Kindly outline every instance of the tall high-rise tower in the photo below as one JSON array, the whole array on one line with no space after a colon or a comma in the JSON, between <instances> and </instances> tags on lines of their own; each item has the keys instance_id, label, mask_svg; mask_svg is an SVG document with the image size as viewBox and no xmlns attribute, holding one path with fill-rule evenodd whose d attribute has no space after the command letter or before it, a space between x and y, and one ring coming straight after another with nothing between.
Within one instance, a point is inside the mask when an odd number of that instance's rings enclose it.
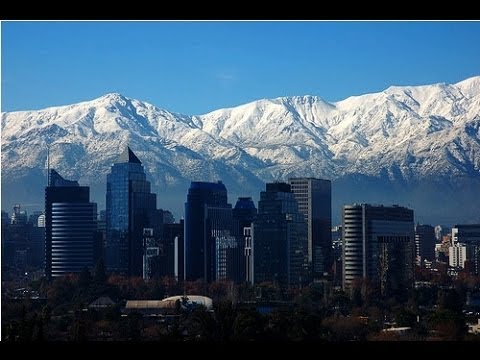
<instances>
[{"instance_id":1,"label":"tall high-rise tower","mask_svg":"<svg viewBox=\"0 0 480 360\"><path fill-rule=\"evenodd\" d=\"M50 277L55 277L70 273L78 273L85 267L92 269L96 261L95 246L97 226L97 205L89 201L89 186L79 186L78 182L63 179L53 168L49 174L49 183L45 190L45 276Z\"/></svg>"},{"instance_id":2,"label":"tall high-rise tower","mask_svg":"<svg viewBox=\"0 0 480 360\"><path fill-rule=\"evenodd\" d=\"M202 182L192 182L187 197L187 201L185 205L185 279L190 280L203 279L207 282L211 282L222 276L226 263L218 262L218 254L234 240L232 233L232 207L227 201L227 191L224 184L219 181L218 183Z\"/></svg>"},{"instance_id":3,"label":"tall high-rise tower","mask_svg":"<svg viewBox=\"0 0 480 360\"><path fill-rule=\"evenodd\" d=\"M146 180L146 176L143 166L138 158L128 146L118 159L116 163L112 165L111 171L107 176L106 211L106 226L107 232L106 247L106 263L108 271L130 276L142 276L143 268L143 228L153 228L153 235L157 237L161 224L161 217L156 208L156 194L151 193L150 182Z\"/></svg>"},{"instance_id":4,"label":"tall high-rise tower","mask_svg":"<svg viewBox=\"0 0 480 360\"><path fill-rule=\"evenodd\" d=\"M414 233L413 210L398 206L377 206L366 204L344 205L342 226L343 232L343 289L351 289L356 279L363 279L367 278L381 291L382 295L400 294L413 285L414 255Z\"/></svg>"},{"instance_id":5,"label":"tall high-rise tower","mask_svg":"<svg viewBox=\"0 0 480 360\"><path fill-rule=\"evenodd\" d=\"M416 259L418 265L421 265L424 260L433 261L435 260L435 245L436 241L435 234L435 230L433 226L429 225L423 225L417 224L415 227L415 237Z\"/></svg>"},{"instance_id":6,"label":"tall high-rise tower","mask_svg":"<svg viewBox=\"0 0 480 360\"><path fill-rule=\"evenodd\" d=\"M299 212L303 214L308 227L307 261L313 276L316 277L320 276L325 272L331 272L332 261L331 218L332 220L331 189L331 181L327 180L312 178L291 178L289 181L292 190L298 203Z\"/></svg>"},{"instance_id":7,"label":"tall high-rise tower","mask_svg":"<svg viewBox=\"0 0 480 360\"><path fill-rule=\"evenodd\" d=\"M307 244L307 227L303 216L298 210L297 202L289 184L283 183L266 183L266 191L261 192L257 216L253 224L253 250L254 268L253 279L256 284L266 281L285 286L298 285L307 281L304 264Z\"/></svg>"},{"instance_id":8,"label":"tall high-rise tower","mask_svg":"<svg viewBox=\"0 0 480 360\"><path fill-rule=\"evenodd\" d=\"M227 249L227 278L231 279L237 283L244 283L247 279L247 269L249 265L247 262L247 253L246 249L249 247L248 240L245 235L245 228L251 229L252 224L255 219L257 214L257 210L251 197L239 197L232 212L233 214L233 234L236 240L234 247Z\"/></svg>"}]
</instances>

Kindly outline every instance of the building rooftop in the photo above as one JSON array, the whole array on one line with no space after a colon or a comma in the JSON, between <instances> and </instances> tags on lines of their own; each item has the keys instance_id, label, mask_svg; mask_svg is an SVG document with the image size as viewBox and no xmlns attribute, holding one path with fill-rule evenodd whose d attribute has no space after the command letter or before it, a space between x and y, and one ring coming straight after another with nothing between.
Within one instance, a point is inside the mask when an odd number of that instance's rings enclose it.
<instances>
[{"instance_id":1,"label":"building rooftop","mask_svg":"<svg viewBox=\"0 0 480 360\"><path fill-rule=\"evenodd\" d=\"M90 308L104 308L115 305L115 303L110 297L106 296L102 296L92 302L87 306Z\"/></svg>"},{"instance_id":2,"label":"building rooftop","mask_svg":"<svg viewBox=\"0 0 480 360\"><path fill-rule=\"evenodd\" d=\"M62 177L56 170L52 169L50 169L48 186L53 187L78 187L79 185L78 181L67 180Z\"/></svg>"},{"instance_id":3,"label":"building rooftop","mask_svg":"<svg viewBox=\"0 0 480 360\"><path fill-rule=\"evenodd\" d=\"M131 149L127 145L127 147L117 160L117 163L137 163L141 164L141 162Z\"/></svg>"},{"instance_id":4,"label":"building rooftop","mask_svg":"<svg viewBox=\"0 0 480 360\"><path fill-rule=\"evenodd\" d=\"M266 183L266 192L287 192L287 193L291 192L291 188L290 184L283 182L274 182L272 183Z\"/></svg>"},{"instance_id":5,"label":"building rooftop","mask_svg":"<svg viewBox=\"0 0 480 360\"><path fill-rule=\"evenodd\" d=\"M255 206L255 205L251 197L239 197L235 205L235 209L256 209Z\"/></svg>"},{"instance_id":6,"label":"building rooftop","mask_svg":"<svg viewBox=\"0 0 480 360\"><path fill-rule=\"evenodd\" d=\"M192 181L191 184L190 189L196 189L215 190L219 190L226 191L226 188L222 181L214 182L208 182Z\"/></svg>"},{"instance_id":7,"label":"building rooftop","mask_svg":"<svg viewBox=\"0 0 480 360\"><path fill-rule=\"evenodd\" d=\"M170 309L175 307L177 300L183 305L184 298L188 305L203 305L209 311L212 307L212 299L204 296L194 295L188 295L186 296L180 295L166 298L162 300L128 300L125 307L127 310L140 309L146 310L149 309Z\"/></svg>"}]
</instances>

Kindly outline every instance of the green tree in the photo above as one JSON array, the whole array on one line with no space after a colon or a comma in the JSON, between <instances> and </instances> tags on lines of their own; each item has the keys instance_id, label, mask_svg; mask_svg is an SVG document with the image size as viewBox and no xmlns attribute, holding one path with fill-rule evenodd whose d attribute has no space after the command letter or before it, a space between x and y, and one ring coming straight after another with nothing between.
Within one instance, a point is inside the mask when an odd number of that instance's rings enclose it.
<instances>
[{"instance_id":1,"label":"green tree","mask_svg":"<svg viewBox=\"0 0 480 360\"><path fill-rule=\"evenodd\" d=\"M142 320L142 314L135 312L129 314L126 320L122 319L120 326L120 333L123 338L129 340L136 341L140 341L141 337L142 327L141 318Z\"/></svg>"},{"instance_id":2,"label":"green tree","mask_svg":"<svg viewBox=\"0 0 480 360\"><path fill-rule=\"evenodd\" d=\"M233 326L233 339L242 341L253 340L258 340L260 335L263 331L263 320L261 315L256 311L252 309L246 309L248 310L239 311L234 321Z\"/></svg>"},{"instance_id":3,"label":"green tree","mask_svg":"<svg viewBox=\"0 0 480 360\"><path fill-rule=\"evenodd\" d=\"M94 270L94 275L93 279L94 283L98 286L103 285L107 282L107 278L105 265L102 257L100 259L97 263Z\"/></svg>"},{"instance_id":4,"label":"green tree","mask_svg":"<svg viewBox=\"0 0 480 360\"><path fill-rule=\"evenodd\" d=\"M47 325L48 327L48 323L49 325L51 319L51 315L52 311L50 306L49 305L45 305L42 309L42 318L46 326Z\"/></svg>"},{"instance_id":5,"label":"green tree","mask_svg":"<svg viewBox=\"0 0 480 360\"><path fill-rule=\"evenodd\" d=\"M415 325L416 319L416 314L410 310L402 306L402 307L397 308L395 312L395 319L397 326L403 326L412 327Z\"/></svg>"},{"instance_id":6,"label":"green tree","mask_svg":"<svg viewBox=\"0 0 480 360\"><path fill-rule=\"evenodd\" d=\"M44 341L44 331L43 320L41 317L37 322L37 331L35 339L37 341Z\"/></svg>"},{"instance_id":7,"label":"green tree","mask_svg":"<svg viewBox=\"0 0 480 360\"><path fill-rule=\"evenodd\" d=\"M84 267L80 273L79 276L78 280L78 284L80 288L84 289L88 288L91 284L92 280L92 277L90 272L87 267Z\"/></svg>"}]
</instances>

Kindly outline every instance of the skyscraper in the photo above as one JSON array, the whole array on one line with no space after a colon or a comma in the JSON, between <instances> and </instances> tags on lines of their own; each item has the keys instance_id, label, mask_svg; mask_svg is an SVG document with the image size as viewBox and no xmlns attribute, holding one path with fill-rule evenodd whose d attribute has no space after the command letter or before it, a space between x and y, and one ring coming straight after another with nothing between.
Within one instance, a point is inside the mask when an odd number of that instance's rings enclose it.
<instances>
[{"instance_id":1,"label":"skyscraper","mask_svg":"<svg viewBox=\"0 0 480 360\"><path fill-rule=\"evenodd\" d=\"M465 247L465 260L469 269L469 271L476 274L480 274L480 224L470 224L466 225L454 225L451 232L452 238L452 246L456 246L458 243Z\"/></svg>"},{"instance_id":2,"label":"skyscraper","mask_svg":"<svg viewBox=\"0 0 480 360\"><path fill-rule=\"evenodd\" d=\"M404 291L413 285L414 235L413 210L398 206L377 206L366 204L344 205L342 214L343 242L343 289L351 289L353 282L357 279L363 279L367 278L380 290L382 295L387 295Z\"/></svg>"},{"instance_id":3,"label":"skyscraper","mask_svg":"<svg viewBox=\"0 0 480 360\"><path fill-rule=\"evenodd\" d=\"M312 178L291 178L289 181L292 190L298 203L299 212L303 214L308 227L307 261L313 276L317 277L321 276L324 272L331 272L332 261L331 218L332 218L331 201L331 181L327 180Z\"/></svg>"},{"instance_id":4,"label":"skyscraper","mask_svg":"<svg viewBox=\"0 0 480 360\"><path fill-rule=\"evenodd\" d=\"M216 280L221 272L225 264L219 260L218 255L221 249L231 243L232 231L232 208L227 199L227 191L223 183L220 181L216 183L204 182L192 182L187 197L187 201L185 207L185 279L189 280L204 279L207 283Z\"/></svg>"},{"instance_id":5,"label":"skyscraper","mask_svg":"<svg viewBox=\"0 0 480 360\"><path fill-rule=\"evenodd\" d=\"M419 266L424 260L433 261L435 260L435 246L436 240L434 227L430 225L421 225L417 224L415 227L415 239L416 259Z\"/></svg>"},{"instance_id":6,"label":"skyscraper","mask_svg":"<svg viewBox=\"0 0 480 360\"><path fill-rule=\"evenodd\" d=\"M184 278L184 221L182 218L179 223L164 223L163 228L163 233L161 241L159 245L160 249L160 253L158 261L158 276L174 276L178 282L183 282Z\"/></svg>"},{"instance_id":7,"label":"skyscraper","mask_svg":"<svg viewBox=\"0 0 480 360\"><path fill-rule=\"evenodd\" d=\"M97 226L97 210L96 203L89 202L89 186L79 186L78 182L64 179L52 168L49 174L49 182L45 190L45 276L50 277L55 277L70 273L80 273L84 267L91 268L95 265L95 245Z\"/></svg>"},{"instance_id":8,"label":"skyscraper","mask_svg":"<svg viewBox=\"0 0 480 360\"><path fill-rule=\"evenodd\" d=\"M245 233L245 228L251 229L251 226L257 215L257 210L251 197L239 197L232 212L233 214L233 234L236 241L234 247L227 250L227 277L237 283L241 283L247 281L247 276L246 272L248 267L246 255L246 249L249 245Z\"/></svg>"},{"instance_id":9,"label":"skyscraper","mask_svg":"<svg viewBox=\"0 0 480 360\"><path fill-rule=\"evenodd\" d=\"M283 183L266 183L266 191L261 191L257 216L253 224L253 249L254 269L253 278L255 283L268 282L284 286L297 285L306 281L306 274L304 264L307 248L307 226L304 220L304 216L299 212L297 202L289 184Z\"/></svg>"},{"instance_id":10,"label":"skyscraper","mask_svg":"<svg viewBox=\"0 0 480 360\"><path fill-rule=\"evenodd\" d=\"M146 180L146 176L143 166L138 158L128 146L118 159L116 163L112 165L111 171L107 176L106 211L106 219L107 235L106 244L107 248L106 255L106 263L108 271L130 276L142 276L143 270L143 228L152 228L155 236L161 234L160 230L161 216L156 209L156 194L151 193L150 182Z\"/></svg>"}]
</instances>

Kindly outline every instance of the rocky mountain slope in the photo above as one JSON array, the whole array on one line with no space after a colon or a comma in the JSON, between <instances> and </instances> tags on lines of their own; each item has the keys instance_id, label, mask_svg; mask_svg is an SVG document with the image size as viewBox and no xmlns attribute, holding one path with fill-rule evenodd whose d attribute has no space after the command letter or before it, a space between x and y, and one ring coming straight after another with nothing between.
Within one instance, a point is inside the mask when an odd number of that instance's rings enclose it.
<instances>
[{"instance_id":1,"label":"rocky mountain slope","mask_svg":"<svg viewBox=\"0 0 480 360\"><path fill-rule=\"evenodd\" d=\"M415 208L418 221L457 222L480 221L480 77L474 77L455 84L438 84L421 86L391 87L382 92L351 97L333 104L315 96L305 96L264 99L229 109L220 109L207 114L195 116L172 113L149 104L114 93L87 102L35 111L1 113L2 163L2 209L8 209L16 202L42 207L46 171L47 145L50 145L50 164L67 178L79 179L80 183L92 186L92 197L103 209L105 200L105 182L109 167L128 143L143 163L158 195L158 206L172 209L180 217L190 180L214 181L221 179L226 185L233 203L238 195L253 195L256 199L265 181L284 180L291 176L309 176L333 179L334 213L338 218L341 203L358 202L397 203Z\"/></svg>"}]
</instances>

